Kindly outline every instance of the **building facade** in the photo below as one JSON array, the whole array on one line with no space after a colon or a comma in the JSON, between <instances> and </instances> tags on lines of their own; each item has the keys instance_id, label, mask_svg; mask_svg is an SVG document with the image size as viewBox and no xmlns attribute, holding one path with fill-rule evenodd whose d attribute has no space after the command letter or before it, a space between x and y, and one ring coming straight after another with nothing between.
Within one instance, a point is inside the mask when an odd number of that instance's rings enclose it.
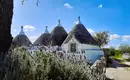
<instances>
[{"instance_id":1,"label":"building facade","mask_svg":"<svg viewBox=\"0 0 130 80\"><path fill-rule=\"evenodd\" d=\"M78 60L83 60L87 58L92 58L93 61L100 57L104 55L103 51L98 47L96 42L92 36L85 27L82 23L80 19L80 17L78 17L78 20L76 24L75 24L73 29L68 33L66 32L64 28L61 24L60 20L58 20L58 24L54 28L50 34L47 28L48 28L47 26L45 32L41 35L39 37L33 44L33 45L31 44L29 39L26 37L26 39L29 44L23 44L25 45L31 45L32 48L30 48L30 50L33 49L34 48L38 48L34 50L38 50L39 47L43 47L45 48L41 48L46 50L47 49L51 51L61 51L61 50L63 51L65 55L74 56L78 58L80 59ZM17 35L16 38L13 40L16 42L20 42L20 39L21 41L23 37L22 37L18 39L17 39ZM23 28L22 26L20 34L18 36L20 35L20 36L22 35L26 36L25 33L24 35ZM24 43L20 43L22 44Z\"/></svg>"}]
</instances>

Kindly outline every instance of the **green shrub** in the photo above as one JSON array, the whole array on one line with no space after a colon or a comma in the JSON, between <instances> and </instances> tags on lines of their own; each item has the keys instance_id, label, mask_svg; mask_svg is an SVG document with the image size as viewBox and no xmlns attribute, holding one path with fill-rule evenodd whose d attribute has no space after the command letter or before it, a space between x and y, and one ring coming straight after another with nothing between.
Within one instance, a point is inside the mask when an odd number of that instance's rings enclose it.
<instances>
[{"instance_id":1,"label":"green shrub","mask_svg":"<svg viewBox=\"0 0 130 80\"><path fill-rule=\"evenodd\" d=\"M54 56L55 55L39 52L41 51L37 51L32 55L30 55L30 54L27 50L22 47L12 50L11 54L8 54L6 59L6 63L3 71L5 72L4 75L4 77L1 77L1 80L97 80L91 73L91 68L90 70L89 66L84 65L74 64L66 60L59 59ZM96 75L96 74L97 73L93 74Z\"/></svg>"},{"instance_id":2,"label":"green shrub","mask_svg":"<svg viewBox=\"0 0 130 80\"><path fill-rule=\"evenodd\" d=\"M116 53L115 56L122 57L123 52L119 50L116 50L115 53Z\"/></svg>"}]
</instances>

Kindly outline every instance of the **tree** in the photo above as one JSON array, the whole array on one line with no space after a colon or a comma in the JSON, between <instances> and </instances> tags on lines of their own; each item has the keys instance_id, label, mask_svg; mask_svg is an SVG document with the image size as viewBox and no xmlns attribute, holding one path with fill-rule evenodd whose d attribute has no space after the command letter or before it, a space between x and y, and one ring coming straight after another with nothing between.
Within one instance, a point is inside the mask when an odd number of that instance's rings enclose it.
<instances>
[{"instance_id":1,"label":"tree","mask_svg":"<svg viewBox=\"0 0 130 80\"><path fill-rule=\"evenodd\" d=\"M109 40L109 36L107 31L102 31L104 32L99 32L95 34L94 39L96 40L97 44L99 47L103 47L103 46L108 44Z\"/></svg>"},{"instance_id":2,"label":"tree","mask_svg":"<svg viewBox=\"0 0 130 80\"><path fill-rule=\"evenodd\" d=\"M13 38L11 34L11 28L13 13L13 9L14 3L13 5L14 0L0 0L0 52L8 52L9 47L10 49L11 43ZM38 6L39 0L35 0L37 1L36 3ZM24 0L21 0L23 5L24 1Z\"/></svg>"},{"instance_id":3,"label":"tree","mask_svg":"<svg viewBox=\"0 0 130 80\"><path fill-rule=\"evenodd\" d=\"M119 46L119 50L120 50L124 53L130 53L130 46L126 44L122 44Z\"/></svg>"},{"instance_id":4,"label":"tree","mask_svg":"<svg viewBox=\"0 0 130 80\"><path fill-rule=\"evenodd\" d=\"M39 0L35 0L37 1L36 4L37 5L38 5L40 1ZM25 0L21 0L23 6Z\"/></svg>"},{"instance_id":5,"label":"tree","mask_svg":"<svg viewBox=\"0 0 130 80\"><path fill-rule=\"evenodd\" d=\"M13 13L13 0L0 0L0 52L7 52L9 48L12 41L11 28L12 19Z\"/></svg>"},{"instance_id":6,"label":"tree","mask_svg":"<svg viewBox=\"0 0 130 80\"><path fill-rule=\"evenodd\" d=\"M120 50L115 50L115 56L122 57L123 52Z\"/></svg>"},{"instance_id":7,"label":"tree","mask_svg":"<svg viewBox=\"0 0 130 80\"><path fill-rule=\"evenodd\" d=\"M116 52L115 48L111 47L110 46L108 55L111 56L115 56Z\"/></svg>"}]
</instances>

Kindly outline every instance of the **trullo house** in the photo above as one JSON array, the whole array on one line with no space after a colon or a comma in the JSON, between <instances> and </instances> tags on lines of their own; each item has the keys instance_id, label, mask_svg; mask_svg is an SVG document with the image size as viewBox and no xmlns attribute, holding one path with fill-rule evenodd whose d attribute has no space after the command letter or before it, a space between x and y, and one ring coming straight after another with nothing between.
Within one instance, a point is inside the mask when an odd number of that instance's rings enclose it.
<instances>
[{"instance_id":1,"label":"trullo house","mask_svg":"<svg viewBox=\"0 0 130 80\"><path fill-rule=\"evenodd\" d=\"M38 45L41 46L43 45L44 46L50 45L50 34L47 28L48 28L46 25L46 29L44 33L40 35L40 36L33 44L33 45L38 46Z\"/></svg>"},{"instance_id":2,"label":"trullo house","mask_svg":"<svg viewBox=\"0 0 130 80\"><path fill-rule=\"evenodd\" d=\"M98 57L99 57L103 55L104 55L103 51L101 51L101 49L97 46L96 45L96 41L94 39L85 27L80 20L80 17L78 17L78 20L74 27L70 32L67 37L62 44L63 51L64 49L66 53L69 54L76 54L78 55L79 53L79 57L80 55L82 59L84 59L84 55L87 57L85 58L91 59L93 63Z\"/></svg>"},{"instance_id":3,"label":"trullo house","mask_svg":"<svg viewBox=\"0 0 130 80\"><path fill-rule=\"evenodd\" d=\"M31 41L29 39L25 34L23 30L23 26L21 26L21 30L19 34L13 39L12 44L15 46L28 46L32 45Z\"/></svg>"},{"instance_id":4,"label":"trullo house","mask_svg":"<svg viewBox=\"0 0 130 80\"><path fill-rule=\"evenodd\" d=\"M67 33L62 25L61 24L59 19L58 22L58 23L54 29L52 30L51 35L51 45L54 46L61 46L61 45L66 38L68 34Z\"/></svg>"}]
</instances>

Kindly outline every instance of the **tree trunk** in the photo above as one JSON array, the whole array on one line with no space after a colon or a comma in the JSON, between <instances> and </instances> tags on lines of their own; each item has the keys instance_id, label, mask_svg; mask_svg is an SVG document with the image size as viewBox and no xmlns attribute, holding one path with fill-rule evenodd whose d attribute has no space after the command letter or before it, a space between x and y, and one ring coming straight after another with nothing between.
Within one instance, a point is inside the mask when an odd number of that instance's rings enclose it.
<instances>
[{"instance_id":1,"label":"tree trunk","mask_svg":"<svg viewBox=\"0 0 130 80\"><path fill-rule=\"evenodd\" d=\"M12 41L11 28L12 21L13 11L13 0L0 0L0 52L7 52L9 49Z\"/></svg>"}]
</instances>

